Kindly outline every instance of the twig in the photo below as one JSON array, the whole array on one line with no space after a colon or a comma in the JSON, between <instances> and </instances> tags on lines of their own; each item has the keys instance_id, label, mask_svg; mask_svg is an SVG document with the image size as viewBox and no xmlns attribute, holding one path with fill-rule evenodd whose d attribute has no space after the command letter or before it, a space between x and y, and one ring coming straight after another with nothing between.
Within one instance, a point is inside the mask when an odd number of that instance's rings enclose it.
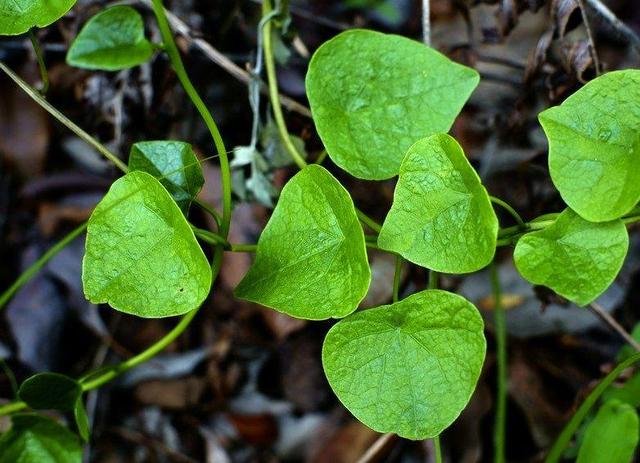
<instances>
[{"instance_id":1,"label":"twig","mask_svg":"<svg viewBox=\"0 0 640 463\"><path fill-rule=\"evenodd\" d=\"M594 36L593 32L592 32L585 6L584 0L577 0L580 10L583 24L586 30L587 34L590 44L591 53L594 64L596 75L600 75L601 71L600 63L595 43Z\"/></svg>"},{"instance_id":2,"label":"twig","mask_svg":"<svg viewBox=\"0 0 640 463\"><path fill-rule=\"evenodd\" d=\"M422 0L422 18L423 38L424 44L431 47L431 34L430 11L430 0Z\"/></svg>"},{"instance_id":3,"label":"twig","mask_svg":"<svg viewBox=\"0 0 640 463\"><path fill-rule=\"evenodd\" d=\"M613 29L628 40L630 44L637 53L640 54L640 37L629 27L617 18L617 16L605 5L599 0L584 0L594 11L598 15L610 24Z\"/></svg>"},{"instance_id":4,"label":"twig","mask_svg":"<svg viewBox=\"0 0 640 463\"><path fill-rule=\"evenodd\" d=\"M606 323L610 327L615 331L632 347L637 351L640 351L640 344L607 312L598 304L599 303L594 302L588 305L592 312Z\"/></svg>"},{"instance_id":5,"label":"twig","mask_svg":"<svg viewBox=\"0 0 640 463\"><path fill-rule=\"evenodd\" d=\"M178 34L184 37L189 45L193 45L206 55L207 57L237 79L247 84L251 82L252 78L251 74L240 67L206 41L200 38L194 37L192 32L188 25L186 24L174 14L169 11L166 11L167 18L172 29ZM311 112L308 108L294 100L280 93L279 98L282 105L289 110L296 112L306 117L311 117ZM262 93L268 94L268 88L264 82L260 82L260 89ZM151 0L139 0L147 7L151 8Z\"/></svg>"},{"instance_id":6,"label":"twig","mask_svg":"<svg viewBox=\"0 0 640 463\"><path fill-rule=\"evenodd\" d=\"M386 433L378 438L367 450L357 461L356 463L369 463L375 460L384 449L390 441L391 442L396 436L391 433Z\"/></svg>"}]
</instances>

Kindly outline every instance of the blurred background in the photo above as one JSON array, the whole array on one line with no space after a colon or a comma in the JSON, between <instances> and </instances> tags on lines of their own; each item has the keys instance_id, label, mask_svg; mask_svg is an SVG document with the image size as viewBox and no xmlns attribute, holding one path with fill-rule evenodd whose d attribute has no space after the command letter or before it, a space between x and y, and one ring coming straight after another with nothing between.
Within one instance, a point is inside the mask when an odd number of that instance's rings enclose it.
<instances>
[{"instance_id":1,"label":"blurred background","mask_svg":"<svg viewBox=\"0 0 640 463\"><path fill-rule=\"evenodd\" d=\"M325 380L320 359L321 341L333 322L306 322L233 298L232 291L251 264L251 254L227 254L217 286L189 330L159 356L87 396L93 436L84 460L94 462L355 462L380 437L353 418L338 402ZM491 193L511 203L527 220L564 207L546 169L546 140L536 117L541 110L559 102L597 74L578 0L431 0L432 46L457 61L478 69L483 80L452 129ZM596 380L611 369L623 344L622 338L594 315L522 280L512 264L511 249L501 247L498 254L507 316L509 365L507 455L510 462L537 462ZM56 122L3 74L0 78L0 290L8 288L20 273L59 239L86 220L119 172L84 142ZM293 173L263 97L261 112L254 114L248 100L249 65L255 62L260 0L183 0L164 3L182 21L179 41L189 72L219 124L228 147L250 145L253 117L260 119L259 151L234 167L235 210L230 242L255 244L283 184ZM169 332L176 319L143 320L86 302L80 281L83 238L77 238L21 289L0 314L0 397L11 400L15 383L38 371L55 371L74 376L132 356ZM66 17L38 33L51 79L47 100L125 160L131 144L141 140L176 139L192 143L202 159L215 153L208 134L163 55L135 69L112 73L83 71L65 65L65 52L84 22L111 2L80 0ZM307 109L303 80L310 56L319 45L346 28L369 28L422 39L420 0L290 0L291 24L286 35L275 38L280 91L288 97L286 116L290 132L303 140L309 159L315 159L323 149ZM446 460L467 463L492 461L495 377L491 290L488 275L482 272L463 277L443 277L442 287L459 292L477 304L486 319L489 349L482 377L467 410L441 437ZM640 61L640 6L637 0L584 1L601 70L636 67ZM619 278L597 303L630 332L640 318L640 235L632 231L630 252ZM359 182L337 169L327 157L324 163L351 192L358 207L381 222L391 204L394 182ZM28 37L0 38L0 59L37 87L40 75ZM372 251L373 282L364 307L391 301L394 257ZM432 443L390 439L375 461L412 463L433 461ZM219 171L215 159L204 162L206 184L200 199L217 206L220 199ZM427 274L412 265L403 276L401 290L404 295L426 288ZM159 34L146 2L128 2L144 14L148 36L159 42ZM190 219L199 226L214 228L202 212L194 207ZM622 24L603 14L597 5L607 5ZM503 227L511 224L509 215L500 216Z\"/></svg>"}]
</instances>

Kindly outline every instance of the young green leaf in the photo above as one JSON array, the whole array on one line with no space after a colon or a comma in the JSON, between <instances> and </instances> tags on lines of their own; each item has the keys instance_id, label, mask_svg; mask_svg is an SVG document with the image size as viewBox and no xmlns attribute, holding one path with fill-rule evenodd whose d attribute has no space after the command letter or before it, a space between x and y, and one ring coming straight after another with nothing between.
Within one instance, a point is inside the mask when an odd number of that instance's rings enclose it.
<instances>
[{"instance_id":1,"label":"young green leaf","mask_svg":"<svg viewBox=\"0 0 640 463\"><path fill-rule=\"evenodd\" d=\"M589 304L605 291L615 278L621 268L628 249L628 234L624 224L619 220L603 223L588 222L569 208L561 213L553 224L542 230L526 234L517 243L514 254L515 264L522 276L533 284L547 286L562 296L581 306Z\"/></svg>"},{"instance_id":2,"label":"young green leaf","mask_svg":"<svg viewBox=\"0 0 640 463\"><path fill-rule=\"evenodd\" d=\"M156 178L144 172L137 171L129 173L115 182L94 211L88 223L82 280L86 297L93 303L109 303L114 309L142 317L150 318L180 315L197 308L208 295L212 278L210 266L187 221L175 202Z\"/></svg>"},{"instance_id":3,"label":"young green leaf","mask_svg":"<svg viewBox=\"0 0 640 463\"><path fill-rule=\"evenodd\" d=\"M638 444L639 428L639 418L634 408L628 404L615 400L610 400L600 408L594 420L588 425L578 454L577 463L628 463L632 461L635 448Z\"/></svg>"},{"instance_id":4,"label":"young green leaf","mask_svg":"<svg viewBox=\"0 0 640 463\"><path fill-rule=\"evenodd\" d=\"M148 61L152 56L154 51L153 46L145 37L143 20L139 13L130 6L114 6L98 14L89 20L82 29L72 44L67 54L67 63L76 67L94 70L114 71L133 67Z\"/></svg>"},{"instance_id":5,"label":"young green leaf","mask_svg":"<svg viewBox=\"0 0 640 463\"><path fill-rule=\"evenodd\" d=\"M80 437L86 442L89 440L90 434L90 429L89 420L81 395L76 402L74 409L74 416Z\"/></svg>"},{"instance_id":6,"label":"young green leaf","mask_svg":"<svg viewBox=\"0 0 640 463\"><path fill-rule=\"evenodd\" d=\"M27 32L33 27L45 27L56 21L67 13L73 6L77 0L17 0L7 1L0 1L0 35L18 35Z\"/></svg>"},{"instance_id":7,"label":"young green leaf","mask_svg":"<svg viewBox=\"0 0 640 463\"><path fill-rule=\"evenodd\" d=\"M154 176L170 193L182 211L186 214L192 201L194 200L204 184L204 179L201 166L190 144L177 141L147 141L134 144L131 149L128 165L130 171L144 171Z\"/></svg>"},{"instance_id":8,"label":"young green leaf","mask_svg":"<svg viewBox=\"0 0 640 463\"><path fill-rule=\"evenodd\" d=\"M74 379L61 374L45 372L36 374L25 380L21 385L18 391L18 397L27 404L30 408L42 410L51 409L66 411L70 411L74 409L79 398L81 397L82 389L79 383Z\"/></svg>"},{"instance_id":9,"label":"young green leaf","mask_svg":"<svg viewBox=\"0 0 640 463\"><path fill-rule=\"evenodd\" d=\"M340 34L320 47L312 58L306 78L306 89L317 130L332 160L339 166L355 176L364 179L387 179L397 174L406 150L419 139L448 130L479 81L479 74L474 70L450 61L447 57L420 43L403 37L364 30L351 30Z\"/></svg>"},{"instance_id":10,"label":"young green leaf","mask_svg":"<svg viewBox=\"0 0 640 463\"><path fill-rule=\"evenodd\" d=\"M10 430L0 436L0 463L14 463L18 462L31 463L80 463L82 459L82 449L79 438L64 427L46 417L34 414L19 414L11 417L12 426Z\"/></svg>"},{"instance_id":11,"label":"young green leaf","mask_svg":"<svg viewBox=\"0 0 640 463\"><path fill-rule=\"evenodd\" d=\"M366 425L379 432L391 432L410 439L423 439L437 436L454 421L469 401L480 374L486 350L482 319L476 308L462 297L442 290L428 290L413 295L397 303L359 312L342 320L330 329L324 343L322 357L325 372L333 391L350 412Z\"/></svg>"},{"instance_id":12,"label":"young green leaf","mask_svg":"<svg viewBox=\"0 0 640 463\"><path fill-rule=\"evenodd\" d=\"M640 407L640 373L637 372L623 383L621 386L615 385L609 386L602 396L603 400L606 401L614 399L627 403L635 408Z\"/></svg>"},{"instance_id":13,"label":"young green leaf","mask_svg":"<svg viewBox=\"0 0 640 463\"><path fill-rule=\"evenodd\" d=\"M463 297L442 290L428 290L413 295L399 302L356 313L339 322L329 330L322 351L322 362L330 385L340 400L354 416L371 428L379 432L391 432L409 439L422 439L437 436L454 421L469 401L479 377L486 350L482 318L475 307Z\"/></svg>"},{"instance_id":14,"label":"young green leaf","mask_svg":"<svg viewBox=\"0 0 640 463\"><path fill-rule=\"evenodd\" d=\"M540 114L539 119L549 140L549 166L552 179L565 202L585 219L596 222L609 221L620 217L631 210L640 199L640 138L637 133L640 122L640 113L637 109L640 102L640 70L624 70L605 74L595 79L564 101L562 105L550 108Z\"/></svg>"},{"instance_id":15,"label":"young green leaf","mask_svg":"<svg viewBox=\"0 0 640 463\"><path fill-rule=\"evenodd\" d=\"M293 177L285 186L271 218L259 239L255 262L235 291L237 297L259 303L295 317L315 320L343 317L354 311L366 294L371 279L362 227L358 221L352 200L347 192L329 172L317 165L310 165Z\"/></svg>"},{"instance_id":16,"label":"young green leaf","mask_svg":"<svg viewBox=\"0 0 640 463\"><path fill-rule=\"evenodd\" d=\"M477 174L469 163L460 145L449 135L439 134L416 142L408 151L401 166L399 179L395 191L393 204L383 225L378 241L380 247L400 254L409 261L436 271L447 273L464 273L476 271L490 263L495 252L498 229L498 221L488 195Z\"/></svg>"}]
</instances>

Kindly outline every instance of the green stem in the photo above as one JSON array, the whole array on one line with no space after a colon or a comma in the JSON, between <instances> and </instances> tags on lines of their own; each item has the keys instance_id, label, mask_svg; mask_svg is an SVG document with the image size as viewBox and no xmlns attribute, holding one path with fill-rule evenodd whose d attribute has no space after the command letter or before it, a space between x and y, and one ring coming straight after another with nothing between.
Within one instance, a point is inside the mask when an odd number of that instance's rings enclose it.
<instances>
[{"instance_id":1,"label":"green stem","mask_svg":"<svg viewBox=\"0 0 640 463\"><path fill-rule=\"evenodd\" d=\"M428 288L426 289L437 289L438 287L438 282L439 276L438 272L434 271L435 270L430 270L429 273Z\"/></svg>"},{"instance_id":2,"label":"green stem","mask_svg":"<svg viewBox=\"0 0 640 463\"><path fill-rule=\"evenodd\" d=\"M640 353L636 353L616 366L594 389L583 402L562 431L549 452L544 463L557 463L561 459L564 452L574 434L590 410L603 393L624 370L636 362L640 360Z\"/></svg>"},{"instance_id":3,"label":"green stem","mask_svg":"<svg viewBox=\"0 0 640 463\"><path fill-rule=\"evenodd\" d=\"M197 308L184 316L176 326L166 335L157 342L144 351L123 362L115 368L108 371L94 379L81 383L83 391L87 391L98 388L116 377L129 370L149 360L163 350L177 338L188 326L198 312Z\"/></svg>"},{"instance_id":4,"label":"green stem","mask_svg":"<svg viewBox=\"0 0 640 463\"><path fill-rule=\"evenodd\" d=\"M300 169L304 168L307 164L303 156L297 149L293 143L288 132L281 107L278 89L278 85L273 52L272 33L272 28L271 21L267 21L262 29L264 58L267 75L269 94L273 113L279 133L286 148ZM262 5L263 18L271 14L272 10L271 0L263 0Z\"/></svg>"},{"instance_id":5,"label":"green stem","mask_svg":"<svg viewBox=\"0 0 640 463\"><path fill-rule=\"evenodd\" d=\"M396 255L395 264L394 278L393 283L393 291L392 296L394 304L399 300L399 290L401 279L403 260L402 256Z\"/></svg>"},{"instance_id":6,"label":"green stem","mask_svg":"<svg viewBox=\"0 0 640 463\"><path fill-rule=\"evenodd\" d=\"M95 149L101 154L115 164L117 168L124 172L128 172L126 164L113 154L103 145L69 119L54 107L39 93L2 62L0 60L0 69L8 75L23 91L61 123L73 132L80 138Z\"/></svg>"},{"instance_id":7,"label":"green stem","mask_svg":"<svg viewBox=\"0 0 640 463\"><path fill-rule=\"evenodd\" d=\"M36 57L41 77L42 82L42 86L39 92L43 95L47 93L49 88L49 78L47 69L44 60L44 56L42 50L35 32L36 28L29 29L29 37L33 47Z\"/></svg>"},{"instance_id":8,"label":"green stem","mask_svg":"<svg viewBox=\"0 0 640 463\"><path fill-rule=\"evenodd\" d=\"M244 252L251 253L256 252L257 248L257 244L231 244L229 249L233 252Z\"/></svg>"},{"instance_id":9,"label":"green stem","mask_svg":"<svg viewBox=\"0 0 640 463\"><path fill-rule=\"evenodd\" d=\"M314 163L319 165L323 163L327 156L327 154L328 154L326 149L323 149L317 157Z\"/></svg>"},{"instance_id":10,"label":"green stem","mask_svg":"<svg viewBox=\"0 0 640 463\"><path fill-rule=\"evenodd\" d=\"M221 223L222 219L222 218L218 212L211 206L205 202L201 200L196 198L194 201L195 204L212 216L216 223L219 228Z\"/></svg>"},{"instance_id":11,"label":"green stem","mask_svg":"<svg viewBox=\"0 0 640 463\"><path fill-rule=\"evenodd\" d=\"M169 25L162 0L152 0L153 10L156 17L166 53L177 76L187 94L196 108L212 136L220 161L223 196L223 212L220 227L220 234L226 239L230 226L232 206L231 197L231 172L225 145L214 119L193 85L186 71Z\"/></svg>"},{"instance_id":12,"label":"green stem","mask_svg":"<svg viewBox=\"0 0 640 463\"><path fill-rule=\"evenodd\" d=\"M377 222L365 214L365 213L360 210L356 208L356 213L358 217L358 218L362 223L366 225L372 230L379 234L382 228Z\"/></svg>"},{"instance_id":13,"label":"green stem","mask_svg":"<svg viewBox=\"0 0 640 463\"><path fill-rule=\"evenodd\" d=\"M490 267L491 282L494 302L495 332L496 338L497 374L497 387L496 408L494 438L494 463L505 463L506 421L507 391L507 369L506 332L505 315L502 304L502 294L497 265L494 260Z\"/></svg>"},{"instance_id":14,"label":"green stem","mask_svg":"<svg viewBox=\"0 0 640 463\"><path fill-rule=\"evenodd\" d=\"M491 202L500 206L508 212L515 220L518 225L521 229L526 229L526 224L522 218L514 208L504 201L494 196L490 196Z\"/></svg>"},{"instance_id":15,"label":"green stem","mask_svg":"<svg viewBox=\"0 0 640 463\"><path fill-rule=\"evenodd\" d=\"M204 241L214 245L215 246L220 245L229 250L231 246L227 240L221 236L213 232L206 230L190 225L196 236Z\"/></svg>"},{"instance_id":16,"label":"green stem","mask_svg":"<svg viewBox=\"0 0 640 463\"><path fill-rule=\"evenodd\" d=\"M86 222L76 228L68 234L61 240L54 245L48 250L37 260L25 270L11 286L0 295L0 309L4 307L6 304L21 287L25 284L49 261L87 228L87 222Z\"/></svg>"},{"instance_id":17,"label":"green stem","mask_svg":"<svg viewBox=\"0 0 640 463\"><path fill-rule=\"evenodd\" d=\"M441 437L437 436L433 438L434 447L435 451L435 459L436 463L442 463L442 457L440 441L440 438Z\"/></svg>"},{"instance_id":18,"label":"green stem","mask_svg":"<svg viewBox=\"0 0 640 463\"><path fill-rule=\"evenodd\" d=\"M17 402L11 402L5 405L1 406L0 407L0 416L2 416L10 414L27 408L27 404L25 402L19 401L15 401Z\"/></svg>"}]
</instances>

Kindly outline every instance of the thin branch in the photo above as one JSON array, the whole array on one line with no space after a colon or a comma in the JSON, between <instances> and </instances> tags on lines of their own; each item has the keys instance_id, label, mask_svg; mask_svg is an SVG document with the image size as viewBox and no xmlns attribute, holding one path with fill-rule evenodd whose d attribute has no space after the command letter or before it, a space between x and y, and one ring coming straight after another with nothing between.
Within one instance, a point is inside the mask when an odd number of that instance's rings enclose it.
<instances>
[{"instance_id":1,"label":"thin branch","mask_svg":"<svg viewBox=\"0 0 640 463\"><path fill-rule=\"evenodd\" d=\"M606 312L602 306L595 302L594 302L589 305L590 310L597 316L601 319L611 328L615 331L632 347L637 351L640 351L640 344L607 312Z\"/></svg>"},{"instance_id":2,"label":"thin branch","mask_svg":"<svg viewBox=\"0 0 640 463\"><path fill-rule=\"evenodd\" d=\"M612 28L620 35L627 39L635 51L640 55L640 37L628 26L618 19L616 15L605 5L599 0L584 0L594 11L596 14L609 23Z\"/></svg>"},{"instance_id":3,"label":"thin branch","mask_svg":"<svg viewBox=\"0 0 640 463\"><path fill-rule=\"evenodd\" d=\"M397 437L391 433L386 433L378 438L367 450L357 461L357 463L370 463L376 460L391 441Z\"/></svg>"},{"instance_id":4,"label":"thin branch","mask_svg":"<svg viewBox=\"0 0 640 463\"><path fill-rule=\"evenodd\" d=\"M252 78L251 74L240 67L206 41L200 38L196 38L189 26L170 11L165 11L170 25L174 32L184 37L189 45L195 46L211 60L237 79L247 84L251 82ZM279 98L282 105L289 110L310 118L311 114L310 109L290 98L280 93ZM261 81L260 87L262 94L268 94L268 89L265 83ZM146 6L150 8L152 4L150 0L139 0Z\"/></svg>"},{"instance_id":5,"label":"thin branch","mask_svg":"<svg viewBox=\"0 0 640 463\"><path fill-rule=\"evenodd\" d=\"M424 44L431 47L431 33L430 10L430 0L422 0L422 18L423 38Z\"/></svg>"},{"instance_id":6,"label":"thin branch","mask_svg":"<svg viewBox=\"0 0 640 463\"><path fill-rule=\"evenodd\" d=\"M586 10L584 0L577 0L578 4L581 14L583 24L586 30L587 34L589 40L591 53L594 64L596 75L600 75L601 71L600 61L598 55L595 42L594 37Z\"/></svg>"}]
</instances>

